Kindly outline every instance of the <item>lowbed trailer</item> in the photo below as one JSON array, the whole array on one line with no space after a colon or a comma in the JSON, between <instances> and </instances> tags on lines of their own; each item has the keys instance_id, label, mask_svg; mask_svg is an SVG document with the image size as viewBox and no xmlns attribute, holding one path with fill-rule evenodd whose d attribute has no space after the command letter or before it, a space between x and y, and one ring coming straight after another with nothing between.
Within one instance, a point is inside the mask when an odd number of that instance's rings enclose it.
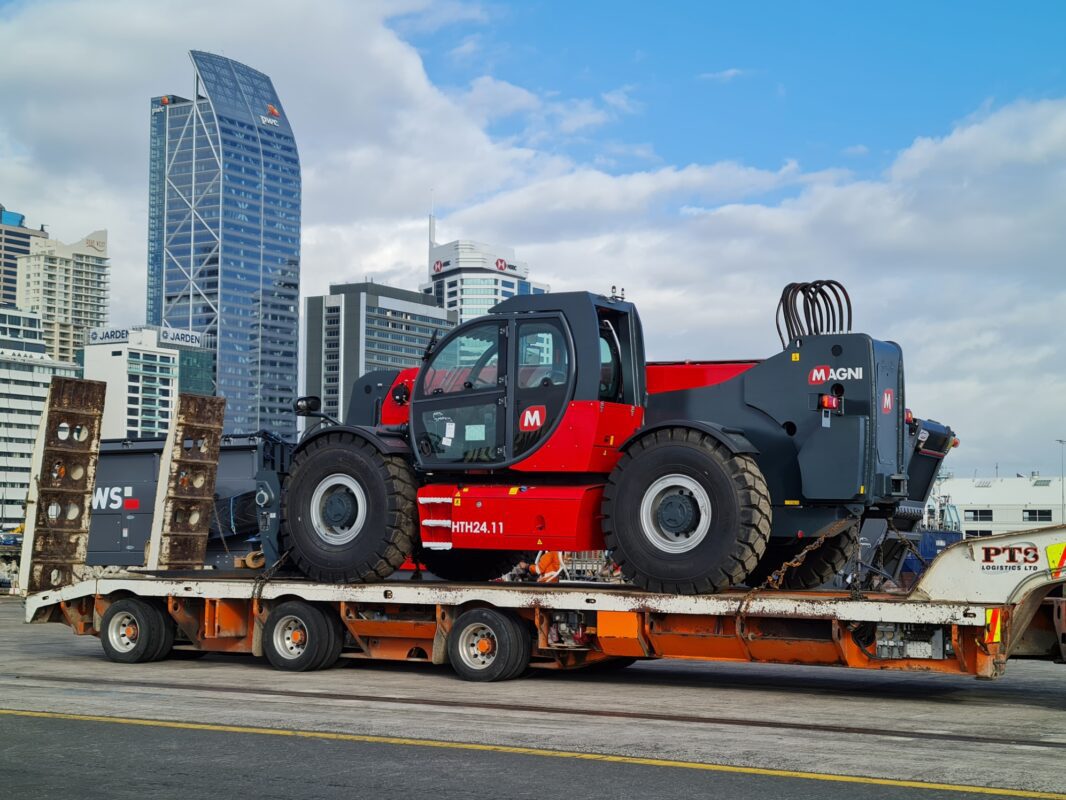
<instances>
[{"instance_id":1,"label":"lowbed trailer","mask_svg":"<svg viewBox=\"0 0 1066 800\"><path fill-rule=\"evenodd\" d=\"M340 658L449 662L461 678L502 681L525 673L529 667L564 669L618 666L648 658L786 663L926 671L994 678L1003 674L1009 657L1062 661L1066 655L1066 604L1060 589L1066 578L1066 526L961 541L940 553L908 594L741 589L712 595L673 595L586 584L564 585L469 584L405 581L341 585L277 576L274 570L228 573L199 569L192 555L204 548L213 477L222 413L214 398L181 397L164 454L144 572L111 573L84 564L99 433L102 386L88 382L55 378L36 448L21 578L28 622L66 622L76 634L98 635L108 657L117 662L141 662L197 652L253 653L288 671L328 668Z\"/></svg>"}]
</instances>

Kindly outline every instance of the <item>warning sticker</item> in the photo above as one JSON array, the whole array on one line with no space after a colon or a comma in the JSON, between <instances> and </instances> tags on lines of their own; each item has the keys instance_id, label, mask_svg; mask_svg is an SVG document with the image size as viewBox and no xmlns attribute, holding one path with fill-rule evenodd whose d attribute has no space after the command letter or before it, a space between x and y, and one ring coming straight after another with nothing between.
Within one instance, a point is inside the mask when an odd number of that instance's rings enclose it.
<instances>
[{"instance_id":1,"label":"warning sticker","mask_svg":"<svg viewBox=\"0 0 1066 800\"><path fill-rule=\"evenodd\" d=\"M1066 571L1066 542L1049 545L1046 549L1051 576L1054 580L1063 576Z\"/></svg>"}]
</instances>

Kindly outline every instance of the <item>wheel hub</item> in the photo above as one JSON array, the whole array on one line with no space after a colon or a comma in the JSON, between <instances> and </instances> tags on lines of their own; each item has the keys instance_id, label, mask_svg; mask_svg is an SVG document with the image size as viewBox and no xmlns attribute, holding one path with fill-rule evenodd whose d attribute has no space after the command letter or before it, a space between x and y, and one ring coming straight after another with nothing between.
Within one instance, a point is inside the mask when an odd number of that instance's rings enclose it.
<instances>
[{"instance_id":1,"label":"wheel hub","mask_svg":"<svg viewBox=\"0 0 1066 800\"><path fill-rule=\"evenodd\" d=\"M345 491L334 491L326 500L324 504L323 515L325 522L333 527L347 528L351 526L357 512L356 505L352 496Z\"/></svg>"},{"instance_id":2,"label":"wheel hub","mask_svg":"<svg viewBox=\"0 0 1066 800\"><path fill-rule=\"evenodd\" d=\"M660 526L666 533L673 534L691 533L695 528L699 513L698 507L695 500L691 496L679 494L673 494L665 497L660 504L657 513L657 520Z\"/></svg>"}]
</instances>

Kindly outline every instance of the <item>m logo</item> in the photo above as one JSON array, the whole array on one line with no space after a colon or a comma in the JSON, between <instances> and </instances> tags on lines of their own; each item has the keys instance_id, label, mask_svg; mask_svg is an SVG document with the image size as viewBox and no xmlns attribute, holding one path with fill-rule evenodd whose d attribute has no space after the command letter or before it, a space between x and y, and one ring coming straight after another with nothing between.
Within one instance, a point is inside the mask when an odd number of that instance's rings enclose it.
<instances>
[{"instance_id":1,"label":"m logo","mask_svg":"<svg viewBox=\"0 0 1066 800\"><path fill-rule=\"evenodd\" d=\"M543 427L546 417L546 407L542 405L531 406L522 411L519 420L519 430L523 432L529 432L538 430Z\"/></svg>"},{"instance_id":2,"label":"m logo","mask_svg":"<svg viewBox=\"0 0 1066 800\"><path fill-rule=\"evenodd\" d=\"M894 393L892 389L885 389L882 398L881 407L882 413L889 414L892 412L894 404Z\"/></svg>"}]
</instances>

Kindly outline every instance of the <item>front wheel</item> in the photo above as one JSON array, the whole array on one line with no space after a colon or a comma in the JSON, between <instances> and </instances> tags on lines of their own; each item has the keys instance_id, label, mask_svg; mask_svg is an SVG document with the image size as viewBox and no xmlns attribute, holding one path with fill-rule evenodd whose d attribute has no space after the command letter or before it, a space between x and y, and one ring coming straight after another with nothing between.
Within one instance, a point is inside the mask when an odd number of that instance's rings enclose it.
<instances>
[{"instance_id":1,"label":"front wheel","mask_svg":"<svg viewBox=\"0 0 1066 800\"><path fill-rule=\"evenodd\" d=\"M410 466L400 458L381 453L368 441L348 431L336 431L310 442L295 453L282 493L282 544L302 573L316 580L335 582L371 582L384 579L403 563L413 549L417 534L415 519L415 484Z\"/></svg>"},{"instance_id":2,"label":"front wheel","mask_svg":"<svg viewBox=\"0 0 1066 800\"><path fill-rule=\"evenodd\" d=\"M602 508L605 544L628 581L649 591L684 594L716 592L741 583L763 554L770 534L770 500L764 477L752 457L733 454L707 434L692 429L674 428L650 433L633 444L613 470L605 487Z\"/></svg>"},{"instance_id":3,"label":"front wheel","mask_svg":"<svg viewBox=\"0 0 1066 800\"><path fill-rule=\"evenodd\" d=\"M122 663L136 663L158 660L165 656L173 642L173 630L167 628L167 620L157 607L141 599L127 597L113 602L104 613L101 622L100 639L105 655L112 661Z\"/></svg>"}]
</instances>

